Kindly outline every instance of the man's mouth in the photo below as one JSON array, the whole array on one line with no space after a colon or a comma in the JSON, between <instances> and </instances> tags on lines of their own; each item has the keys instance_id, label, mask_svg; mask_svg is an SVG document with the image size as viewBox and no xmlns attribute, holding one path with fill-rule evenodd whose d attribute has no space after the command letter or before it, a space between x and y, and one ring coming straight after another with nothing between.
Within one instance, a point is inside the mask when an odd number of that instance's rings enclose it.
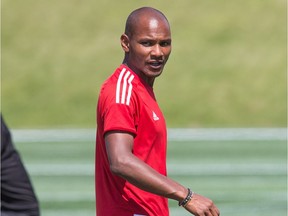
<instances>
[{"instance_id":1,"label":"man's mouth","mask_svg":"<svg viewBox=\"0 0 288 216\"><path fill-rule=\"evenodd\" d=\"M150 67L154 69L158 69L162 67L163 65L163 61L151 61L153 62L149 62Z\"/></svg>"}]
</instances>

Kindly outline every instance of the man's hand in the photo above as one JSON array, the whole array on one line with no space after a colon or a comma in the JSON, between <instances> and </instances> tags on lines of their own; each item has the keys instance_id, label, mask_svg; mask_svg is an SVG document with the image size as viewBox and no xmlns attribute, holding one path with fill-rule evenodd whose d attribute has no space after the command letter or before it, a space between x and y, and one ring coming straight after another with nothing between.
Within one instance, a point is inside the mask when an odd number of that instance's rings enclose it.
<instances>
[{"instance_id":1,"label":"man's hand","mask_svg":"<svg viewBox=\"0 0 288 216\"><path fill-rule=\"evenodd\" d=\"M220 215L220 211L218 209L214 204L212 200L209 199L198 194L194 193L193 197L192 198L187 204L185 207L185 209L196 216L218 216Z\"/></svg>"}]
</instances>

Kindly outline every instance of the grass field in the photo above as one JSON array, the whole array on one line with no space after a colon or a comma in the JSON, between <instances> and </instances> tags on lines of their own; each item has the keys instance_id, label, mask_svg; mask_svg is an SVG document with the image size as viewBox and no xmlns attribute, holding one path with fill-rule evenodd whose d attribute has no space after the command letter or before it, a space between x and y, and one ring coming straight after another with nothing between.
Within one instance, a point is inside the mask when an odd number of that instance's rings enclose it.
<instances>
[{"instance_id":1,"label":"grass field","mask_svg":"<svg viewBox=\"0 0 288 216\"><path fill-rule=\"evenodd\" d=\"M287 42L286 0L265 1L261 0L228 1L224 0L212 1L180 0L168 3L163 1L148 0L144 1L116 0L88 0L84 2L77 0L1 0L1 43L1 65L2 73L1 91L2 112L10 126L14 128L95 127L95 107L100 85L122 61L123 53L118 39L123 32L126 17L133 9L148 5L162 10L167 16L171 24L173 43L172 53L163 74L155 83L155 90L158 101L164 112L169 127L286 127L287 100L286 96Z\"/></svg>"},{"instance_id":2,"label":"grass field","mask_svg":"<svg viewBox=\"0 0 288 216\"><path fill-rule=\"evenodd\" d=\"M196 192L207 196L214 200L220 209L222 216L287 216L287 135L285 129L264 130L253 132L237 130L230 131L226 130L206 130L194 133L189 130L186 134L181 134L182 130L176 131L176 136L169 136L168 157L168 168L169 176L185 185L189 186ZM64 131L39 131L29 131L13 130L14 141L31 176L40 202L43 216L88 216L95 215L94 194L94 130ZM189 215L186 211L178 207L176 201L170 201L170 208L171 216L184 216Z\"/></svg>"}]
</instances>

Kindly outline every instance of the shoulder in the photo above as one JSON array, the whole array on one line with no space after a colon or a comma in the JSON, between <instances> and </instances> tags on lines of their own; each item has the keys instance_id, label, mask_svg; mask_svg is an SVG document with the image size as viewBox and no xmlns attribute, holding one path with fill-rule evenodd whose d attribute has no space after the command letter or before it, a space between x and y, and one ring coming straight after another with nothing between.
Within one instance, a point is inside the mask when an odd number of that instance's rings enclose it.
<instances>
[{"instance_id":1,"label":"shoulder","mask_svg":"<svg viewBox=\"0 0 288 216\"><path fill-rule=\"evenodd\" d=\"M116 104L127 105L129 106L135 98L134 97L138 98L137 97L138 92L137 88L139 87L139 78L134 72L124 65L120 65L114 72L103 84L101 88L99 96L99 100L107 104L107 101L109 105Z\"/></svg>"},{"instance_id":2,"label":"shoulder","mask_svg":"<svg viewBox=\"0 0 288 216\"><path fill-rule=\"evenodd\" d=\"M104 82L101 89L101 93L102 95L115 97L115 99L116 103L120 103L125 104L129 103L129 99L130 100L133 93L137 87L139 82L138 77L136 74L127 67L123 65L121 65L121 66L117 68L113 74Z\"/></svg>"}]
</instances>

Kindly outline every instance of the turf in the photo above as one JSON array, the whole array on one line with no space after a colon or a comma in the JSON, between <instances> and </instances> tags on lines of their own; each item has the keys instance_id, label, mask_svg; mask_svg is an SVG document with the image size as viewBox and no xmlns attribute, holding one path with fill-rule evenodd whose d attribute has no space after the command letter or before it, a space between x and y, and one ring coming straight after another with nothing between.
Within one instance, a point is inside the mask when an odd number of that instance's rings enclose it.
<instances>
[{"instance_id":1,"label":"turf","mask_svg":"<svg viewBox=\"0 0 288 216\"><path fill-rule=\"evenodd\" d=\"M100 85L122 61L123 55L119 42L119 38L123 31L126 17L133 9L148 5L162 10L170 20L173 39L173 50L164 73L155 83L155 91L159 102L166 116L169 127L281 127L286 126L286 0L265 1L261 0L245 1L211 1L179 0L168 4L161 1L128 1L88 0L84 3L78 0L47 1L43 0L2 0L1 5L2 54L1 58L2 80L1 92L2 112L12 128L95 127L95 107Z\"/></svg>"},{"instance_id":2,"label":"turf","mask_svg":"<svg viewBox=\"0 0 288 216\"><path fill-rule=\"evenodd\" d=\"M221 211L221 215L246 216L268 216L272 215L283 216L287 215L287 167L286 158L287 148L286 141L276 140L232 141L198 141L170 142L168 150L168 172L170 177L191 188L196 192L212 198ZM49 216L55 215L70 216L90 216L95 214L94 195L94 142L72 142L50 142L28 143L18 142L16 145L31 176L37 194L41 204L42 215ZM182 216L189 215L186 211L178 207L176 201L169 201L171 216Z\"/></svg>"}]
</instances>

